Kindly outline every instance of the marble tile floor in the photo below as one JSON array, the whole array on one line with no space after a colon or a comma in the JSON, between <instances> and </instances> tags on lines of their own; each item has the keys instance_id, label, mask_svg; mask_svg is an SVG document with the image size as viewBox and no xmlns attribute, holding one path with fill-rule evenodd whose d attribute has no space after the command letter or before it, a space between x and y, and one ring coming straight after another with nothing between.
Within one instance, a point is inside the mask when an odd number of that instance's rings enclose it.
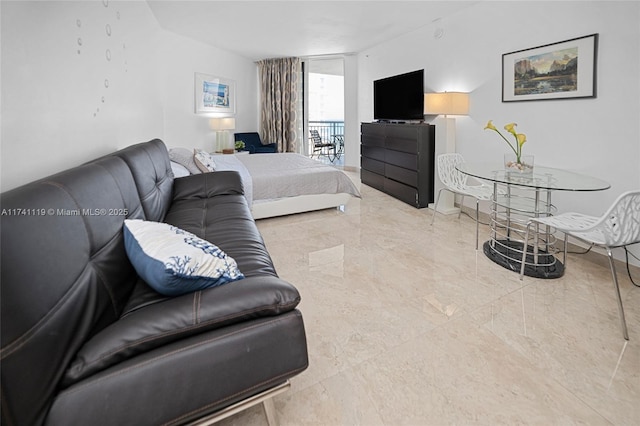
<instances>
[{"instance_id":1,"label":"marble tile floor","mask_svg":"<svg viewBox=\"0 0 640 426\"><path fill-rule=\"evenodd\" d=\"M523 278L495 264L475 249L475 224L471 218L439 215L430 227L432 210L413 208L367 186L361 186L362 200L353 199L342 212L334 209L257 221L280 276L300 289L311 366L292 380L290 391L275 397L275 408L281 425L640 425L640 289L632 285L621 263L618 271L630 338L626 343L621 334L614 291L606 258L598 253L569 255L565 276L554 280ZM267 425L262 406L256 406L219 423L223 425ZM487 226L481 226L481 235L488 236ZM633 272L640 282L640 268Z\"/></svg>"}]
</instances>

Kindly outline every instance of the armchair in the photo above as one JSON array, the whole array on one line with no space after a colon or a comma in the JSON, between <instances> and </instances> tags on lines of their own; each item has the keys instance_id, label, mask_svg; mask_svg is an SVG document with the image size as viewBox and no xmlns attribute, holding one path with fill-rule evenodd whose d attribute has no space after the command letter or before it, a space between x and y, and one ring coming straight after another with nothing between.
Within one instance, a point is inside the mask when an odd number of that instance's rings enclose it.
<instances>
[{"instance_id":1,"label":"armchair","mask_svg":"<svg viewBox=\"0 0 640 426\"><path fill-rule=\"evenodd\" d=\"M243 141L245 144L245 150L251 154L260 153L274 153L278 152L276 143L267 144L263 144L260 137L259 133L255 132L249 132L245 133L234 133L234 141Z\"/></svg>"}]
</instances>

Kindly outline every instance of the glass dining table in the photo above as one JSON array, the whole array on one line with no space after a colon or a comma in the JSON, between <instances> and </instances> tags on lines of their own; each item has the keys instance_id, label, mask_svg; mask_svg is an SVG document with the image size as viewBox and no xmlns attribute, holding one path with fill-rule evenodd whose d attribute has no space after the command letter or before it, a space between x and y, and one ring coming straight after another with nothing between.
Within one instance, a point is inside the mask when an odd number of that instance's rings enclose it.
<instances>
[{"instance_id":1,"label":"glass dining table","mask_svg":"<svg viewBox=\"0 0 640 426\"><path fill-rule=\"evenodd\" d=\"M525 234L529 219L536 217L547 217L556 213L557 209L552 203L551 196L554 191L600 191L610 188L610 184L598 178L561 169L535 166L532 173L527 174L505 170L504 165L499 163L470 163L461 163L456 169L464 174L493 184L493 195L490 216L490 239L483 244L483 252L490 259L501 266L519 273L523 256ZM560 251L556 246L555 229L534 223L531 227L524 270L525 275L540 278L558 278L564 274L564 265L555 255Z\"/></svg>"}]
</instances>

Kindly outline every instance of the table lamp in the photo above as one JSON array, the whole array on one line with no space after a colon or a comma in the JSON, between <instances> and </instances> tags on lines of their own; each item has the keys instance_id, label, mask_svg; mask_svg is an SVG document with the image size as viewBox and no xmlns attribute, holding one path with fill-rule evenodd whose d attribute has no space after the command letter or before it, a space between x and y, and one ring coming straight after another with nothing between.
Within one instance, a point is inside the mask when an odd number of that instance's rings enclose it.
<instances>
[{"instance_id":1,"label":"table lamp","mask_svg":"<svg viewBox=\"0 0 640 426\"><path fill-rule=\"evenodd\" d=\"M216 131L215 152L234 152L234 144L230 139L229 130L235 129L235 118L231 117L227 117L223 118L211 118L209 122L211 129Z\"/></svg>"}]
</instances>

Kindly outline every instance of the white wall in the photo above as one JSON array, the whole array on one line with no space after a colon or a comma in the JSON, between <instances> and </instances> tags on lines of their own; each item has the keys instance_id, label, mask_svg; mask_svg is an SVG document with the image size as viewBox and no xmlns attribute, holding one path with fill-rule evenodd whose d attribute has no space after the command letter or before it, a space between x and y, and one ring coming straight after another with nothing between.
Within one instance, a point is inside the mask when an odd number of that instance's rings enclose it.
<instances>
[{"instance_id":1,"label":"white wall","mask_svg":"<svg viewBox=\"0 0 640 426\"><path fill-rule=\"evenodd\" d=\"M2 19L2 121L1 138L2 190L7 189L80 163L123 146L160 136L162 132L162 109L155 74L149 72L155 68L155 47L151 40L156 38L158 29L145 3L108 4L107 8L100 2L1 2Z\"/></svg>"},{"instance_id":2,"label":"white wall","mask_svg":"<svg viewBox=\"0 0 640 426\"><path fill-rule=\"evenodd\" d=\"M571 210L600 216L619 194L627 190L640 188L640 24L640 2L497 2L485 1L454 15L429 24L423 28L365 51L359 55L359 120L364 122L373 120L372 81L387 76L425 68L425 92L470 91L470 116L457 118L457 150L469 160L490 161L501 157L509 148L493 132L482 131L489 118L498 126L512 121L518 123L518 131L528 135L524 153L535 155L536 164L567 169L596 176L611 183L611 190L596 192L555 192L552 199L560 212ZM597 99L586 99L501 103L501 56L505 53L587 35L599 32L597 79ZM437 28L445 30L441 38L434 37Z\"/></svg>"},{"instance_id":3,"label":"white wall","mask_svg":"<svg viewBox=\"0 0 640 426\"><path fill-rule=\"evenodd\" d=\"M258 131L259 118L256 99L258 95L257 67L252 61L229 52L168 32L163 32L157 41L162 72L161 90L163 94L164 114L164 141L171 147L177 146L189 148L197 147L213 151L216 133L209 128L209 119L216 114L204 115L194 114L194 76L196 72L234 80L236 89L236 129L229 132L244 132Z\"/></svg>"},{"instance_id":4,"label":"white wall","mask_svg":"<svg viewBox=\"0 0 640 426\"><path fill-rule=\"evenodd\" d=\"M525 153L536 155L536 164L569 169L593 175L610 182L612 187L608 191L588 193L557 192L553 197L560 211L575 209L598 216L621 192L640 187L640 52L640 2L555 2L543 6L540 2L482 2L453 16L432 23L424 28L361 53L359 57L359 117L361 121L372 121L372 80L390 75L425 68L425 92L470 91L470 116L457 118L457 150L467 158L482 161L494 160L509 149L495 134L482 130L490 118L498 125L513 121L518 123L518 130L527 135ZM501 103L501 55L505 53L586 35L599 32L598 67L598 96L594 99L584 99L505 103ZM445 31L440 39L433 37L437 27Z\"/></svg>"},{"instance_id":5,"label":"white wall","mask_svg":"<svg viewBox=\"0 0 640 426\"><path fill-rule=\"evenodd\" d=\"M238 131L255 131L258 127L256 66L249 59L167 32L160 28L145 1L87 1L15 2L1 1L0 5L1 23L1 126L0 143L1 187L3 191L76 165L126 146L155 138L164 139L168 146L212 148L213 133L208 126L208 118L194 114L194 72L235 79L236 83L236 126Z\"/></svg>"},{"instance_id":6,"label":"white wall","mask_svg":"<svg viewBox=\"0 0 640 426\"><path fill-rule=\"evenodd\" d=\"M344 98L345 106L345 141L344 164L347 170L358 170L360 165L360 122L358 119L358 101L359 97L358 76L358 58L354 55L345 55L344 60L344 68L345 90Z\"/></svg>"}]
</instances>

